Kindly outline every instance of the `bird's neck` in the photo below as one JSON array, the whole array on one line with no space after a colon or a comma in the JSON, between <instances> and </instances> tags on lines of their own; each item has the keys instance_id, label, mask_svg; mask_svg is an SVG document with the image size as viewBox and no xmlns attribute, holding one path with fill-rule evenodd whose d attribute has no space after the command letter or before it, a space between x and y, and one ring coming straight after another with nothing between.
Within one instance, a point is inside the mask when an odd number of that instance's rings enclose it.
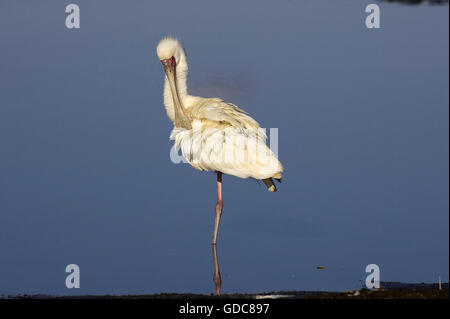
<instances>
[{"instance_id":1,"label":"bird's neck","mask_svg":"<svg viewBox=\"0 0 450 319\"><path fill-rule=\"evenodd\" d=\"M188 95L187 90L187 82L188 66L187 61L185 56L182 56L179 61L176 68L176 84L178 92L180 98L182 103L184 102L187 95ZM166 109L167 114L169 118L172 122L175 122L175 108L171 90L169 82L166 75L165 79L164 90L164 105Z\"/></svg>"}]
</instances>

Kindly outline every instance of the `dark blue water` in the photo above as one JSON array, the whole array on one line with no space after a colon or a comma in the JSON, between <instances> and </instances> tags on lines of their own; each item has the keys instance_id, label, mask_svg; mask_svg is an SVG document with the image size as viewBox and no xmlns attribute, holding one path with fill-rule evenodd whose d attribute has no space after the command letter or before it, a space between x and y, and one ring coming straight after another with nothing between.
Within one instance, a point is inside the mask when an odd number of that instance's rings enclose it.
<instances>
[{"instance_id":1,"label":"dark blue water","mask_svg":"<svg viewBox=\"0 0 450 319\"><path fill-rule=\"evenodd\" d=\"M367 1L179 1L175 3L138 1L77 1L81 11L81 29L65 28L65 1L4 1L0 3L0 294L19 293L80 294L184 292L213 293L213 269L210 243L216 198L215 174L198 172L186 164L175 165L169 160L171 126L162 104L163 71L154 51L161 36L178 36L186 47L190 65L189 89L192 94L221 97L244 108L266 128L279 128L279 157L285 168L284 180L275 195L253 181L224 176L224 207L218 245L224 292L255 292L277 290L343 290L360 287L365 281L365 266L374 262L381 268L381 280L419 282L448 281L449 257L449 178L448 5L438 6L423 5L411 6L381 2L381 29L367 29L364 24ZM81 266L81 289L65 288L65 266L72 263Z\"/></svg>"}]
</instances>

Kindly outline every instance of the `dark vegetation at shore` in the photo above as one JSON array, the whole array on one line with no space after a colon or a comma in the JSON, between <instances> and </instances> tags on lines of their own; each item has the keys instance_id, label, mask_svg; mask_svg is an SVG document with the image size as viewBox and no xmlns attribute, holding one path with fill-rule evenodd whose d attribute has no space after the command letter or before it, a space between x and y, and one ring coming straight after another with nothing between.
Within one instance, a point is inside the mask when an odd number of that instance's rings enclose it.
<instances>
[{"instance_id":1,"label":"dark vegetation at shore","mask_svg":"<svg viewBox=\"0 0 450 319\"><path fill-rule=\"evenodd\" d=\"M423 3L430 4L434 5L445 4L449 2L449 0L384 0L382 1L390 2L394 2L412 5L422 4Z\"/></svg>"},{"instance_id":2,"label":"dark vegetation at shore","mask_svg":"<svg viewBox=\"0 0 450 319\"><path fill-rule=\"evenodd\" d=\"M202 294L178 293L166 293L143 295L94 295L72 296L29 295L25 294L17 295L4 295L0 297L4 299L191 299L270 299L366 299L449 299L449 288L448 283L443 283L440 290L438 284L416 283L382 282L381 289L375 290L371 290L364 288L357 290L350 290L345 292L305 291L281 291L258 294L245 293L223 294L219 296L212 294L208 295Z\"/></svg>"}]
</instances>

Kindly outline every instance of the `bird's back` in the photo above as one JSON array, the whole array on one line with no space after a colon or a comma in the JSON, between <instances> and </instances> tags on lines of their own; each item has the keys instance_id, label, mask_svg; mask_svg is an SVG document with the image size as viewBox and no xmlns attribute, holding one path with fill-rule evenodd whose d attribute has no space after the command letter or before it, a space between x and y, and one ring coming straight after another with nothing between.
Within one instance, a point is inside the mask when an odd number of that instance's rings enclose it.
<instances>
[{"instance_id":1,"label":"bird's back","mask_svg":"<svg viewBox=\"0 0 450 319\"><path fill-rule=\"evenodd\" d=\"M259 124L244 111L236 106L225 102L218 98L206 98L192 97L191 101L186 104L186 109L192 119L192 131L181 128L174 128L171 135L171 139L175 140L175 144L181 148L183 155L193 167L201 170L218 171L242 178L252 178L264 180L269 189L273 185L272 189L276 190L270 178L281 179L282 165L274 154L265 144L266 136L264 130L260 128Z\"/></svg>"}]
</instances>

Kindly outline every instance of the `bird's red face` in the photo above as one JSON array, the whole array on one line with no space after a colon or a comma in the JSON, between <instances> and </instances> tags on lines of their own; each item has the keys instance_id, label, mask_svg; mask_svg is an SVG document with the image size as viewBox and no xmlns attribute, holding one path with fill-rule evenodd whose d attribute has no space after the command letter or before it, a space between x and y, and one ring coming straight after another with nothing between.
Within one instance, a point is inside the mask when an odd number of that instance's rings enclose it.
<instances>
[{"instance_id":1,"label":"bird's red face","mask_svg":"<svg viewBox=\"0 0 450 319\"><path fill-rule=\"evenodd\" d=\"M176 61L174 57L175 56L170 57L172 58L166 59L161 60L161 64L162 63L164 67L169 66L177 67L176 66Z\"/></svg>"},{"instance_id":2,"label":"bird's red face","mask_svg":"<svg viewBox=\"0 0 450 319\"><path fill-rule=\"evenodd\" d=\"M170 82L175 82L176 61L173 55L171 58L165 59L160 60L164 68L166 74Z\"/></svg>"},{"instance_id":3,"label":"bird's red face","mask_svg":"<svg viewBox=\"0 0 450 319\"><path fill-rule=\"evenodd\" d=\"M175 76L176 62L176 61L173 55L171 58L165 59L160 60L164 68L166 74L169 80L170 81L174 81Z\"/></svg>"}]
</instances>

